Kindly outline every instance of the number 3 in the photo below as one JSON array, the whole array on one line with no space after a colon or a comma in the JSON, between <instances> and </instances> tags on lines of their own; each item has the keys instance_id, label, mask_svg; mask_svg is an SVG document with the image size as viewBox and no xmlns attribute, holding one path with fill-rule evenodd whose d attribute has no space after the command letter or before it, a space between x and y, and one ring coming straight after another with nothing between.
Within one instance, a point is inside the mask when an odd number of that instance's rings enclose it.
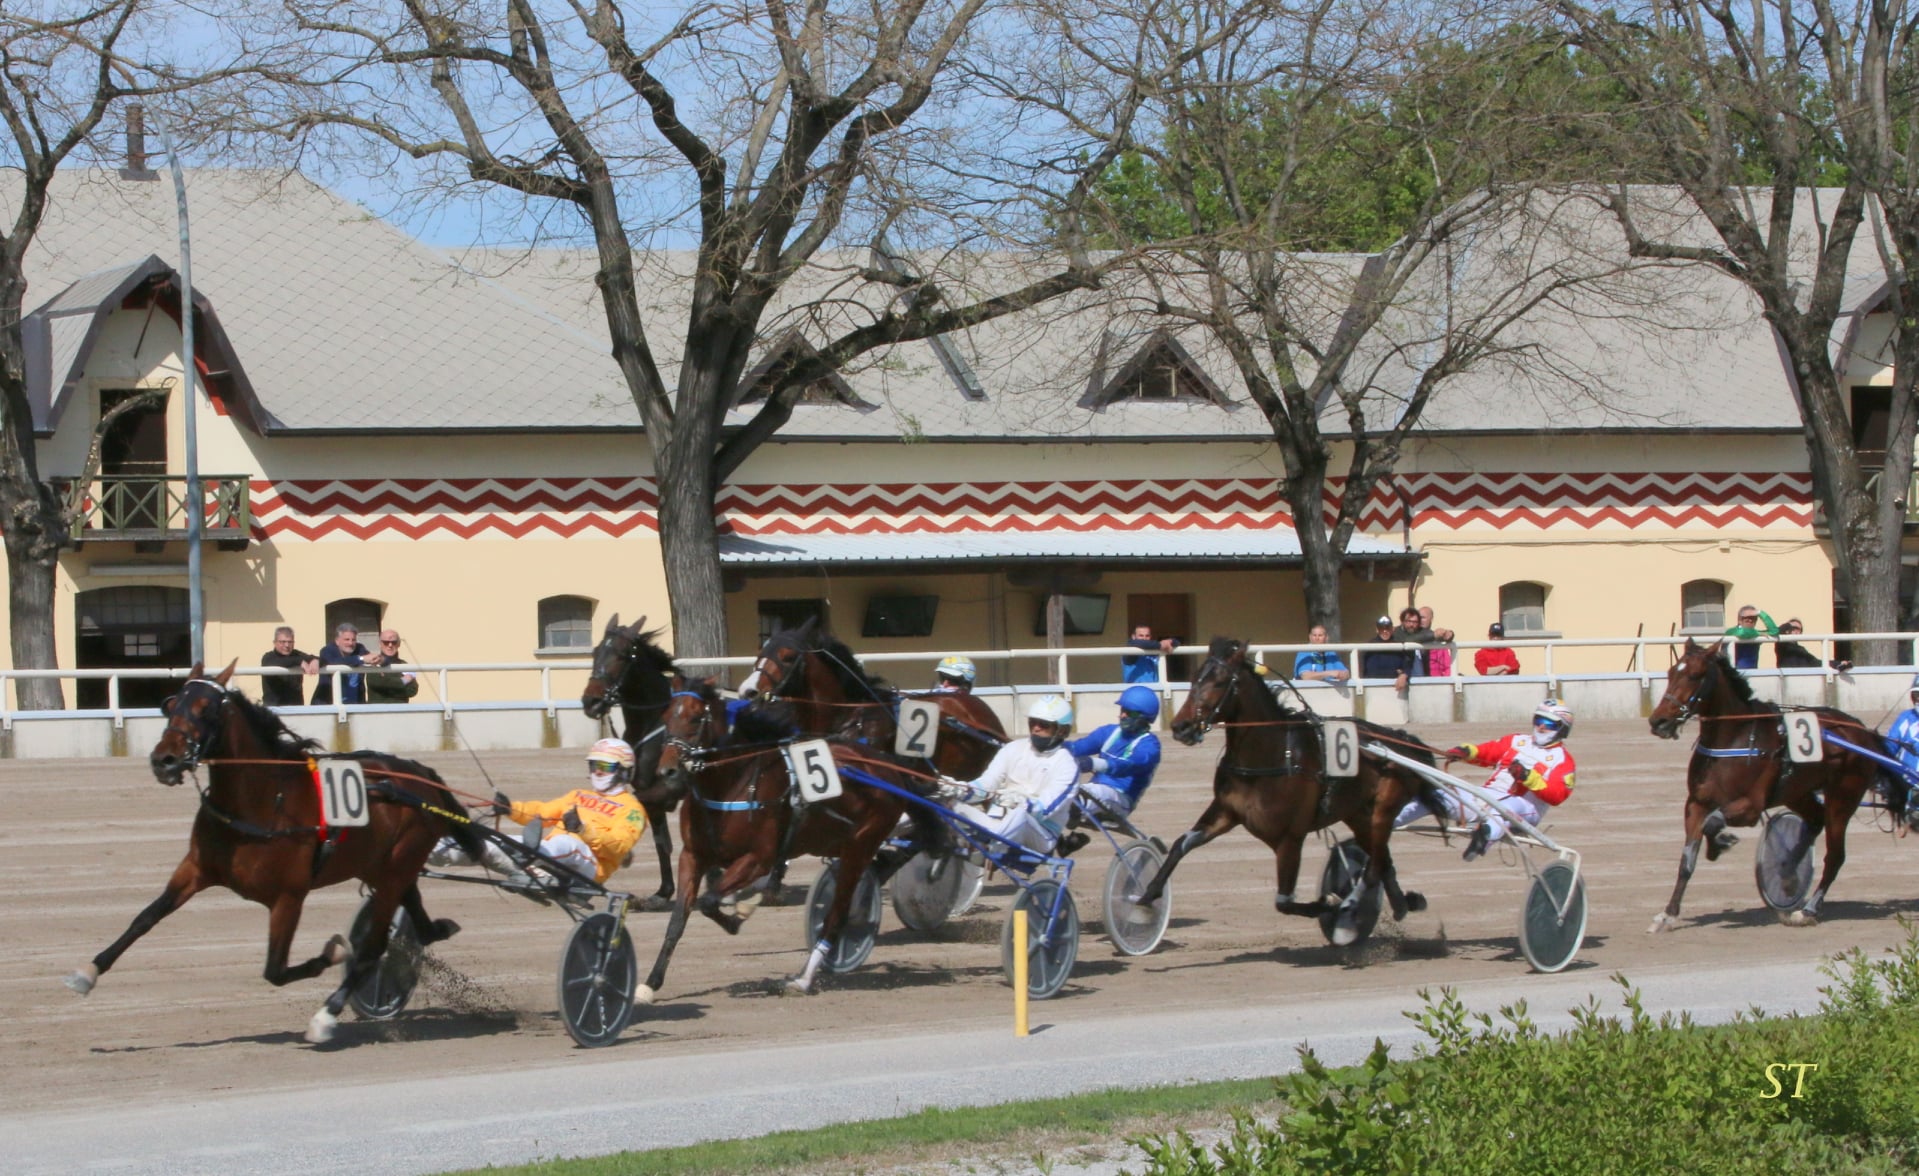
<instances>
[{"instance_id":1,"label":"number 3","mask_svg":"<svg viewBox=\"0 0 1919 1176\"><path fill-rule=\"evenodd\" d=\"M1786 715L1787 742L1789 759L1796 763L1816 762L1823 758L1823 732L1817 716L1809 712L1796 712Z\"/></svg>"}]
</instances>

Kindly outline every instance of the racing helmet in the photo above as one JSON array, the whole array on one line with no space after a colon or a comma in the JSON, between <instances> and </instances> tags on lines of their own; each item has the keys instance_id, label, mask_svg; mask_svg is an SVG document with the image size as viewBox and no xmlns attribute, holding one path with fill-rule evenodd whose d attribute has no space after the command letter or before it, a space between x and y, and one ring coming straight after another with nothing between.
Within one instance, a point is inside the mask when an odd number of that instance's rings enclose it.
<instances>
[{"instance_id":1,"label":"racing helmet","mask_svg":"<svg viewBox=\"0 0 1919 1176\"><path fill-rule=\"evenodd\" d=\"M603 793L620 791L630 782L636 762L636 755L629 743L617 738L605 738L596 742L587 753L590 781L595 790Z\"/></svg>"},{"instance_id":2,"label":"racing helmet","mask_svg":"<svg viewBox=\"0 0 1919 1176\"><path fill-rule=\"evenodd\" d=\"M1910 687L1910 694L1919 695L1919 675L1916 675Z\"/></svg>"},{"instance_id":3,"label":"racing helmet","mask_svg":"<svg viewBox=\"0 0 1919 1176\"><path fill-rule=\"evenodd\" d=\"M1124 712L1131 712L1142 716L1149 721L1158 717L1160 706L1159 698L1156 692L1142 684L1129 687L1119 695L1118 706Z\"/></svg>"},{"instance_id":4,"label":"racing helmet","mask_svg":"<svg viewBox=\"0 0 1919 1176\"><path fill-rule=\"evenodd\" d=\"M1535 708L1532 716L1535 727L1549 723L1555 731L1554 737L1547 744L1556 743L1570 735L1573 725L1573 712L1558 699L1548 698Z\"/></svg>"},{"instance_id":5,"label":"racing helmet","mask_svg":"<svg viewBox=\"0 0 1919 1176\"><path fill-rule=\"evenodd\" d=\"M972 659L959 655L950 655L941 659L935 671L937 677L950 680L970 686L976 681L976 667Z\"/></svg>"},{"instance_id":6,"label":"racing helmet","mask_svg":"<svg viewBox=\"0 0 1919 1176\"><path fill-rule=\"evenodd\" d=\"M1064 697L1057 695L1048 695L1040 698L1029 707L1027 714L1029 723L1043 723L1052 726L1051 734L1031 734L1034 749L1041 751L1048 751L1062 743L1070 732L1074 716L1072 705Z\"/></svg>"}]
</instances>

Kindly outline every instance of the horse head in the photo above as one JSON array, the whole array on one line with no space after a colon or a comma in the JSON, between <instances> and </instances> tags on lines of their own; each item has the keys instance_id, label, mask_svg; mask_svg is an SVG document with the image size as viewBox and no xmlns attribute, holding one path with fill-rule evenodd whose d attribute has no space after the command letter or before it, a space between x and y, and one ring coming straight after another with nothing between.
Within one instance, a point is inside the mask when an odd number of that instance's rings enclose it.
<instances>
[{"instance_id":1,"label":"horse head","mask_svg":"<svg viewBox=\"0 0 1919 1176\"><path fill-rule=\"evenodd\" d=\"M608 621L601 640L594 649L591 674L581 696L582 710L589 719L600 720L621 704L620 685L632 663L643 647L641 636L645 620L644 615L632 626L622 627L616 612Z\"/></svg>"},{"instance_id":2,"label":"horse head","mask_svg":"<svg viewBox=\"0 0 1919 1176\"><path fill-rule=\"evenodd\" d=\"M1687 720L1700 711L1717 686L1721 671L1721 652L1723 641L1707 646L1700 645L1689 638L1682 654L1669 671L1667 691L1648 717L1651 734L1663 739L1675 739Z\"/></svg>"},{"instance_id":3,"label":"horse head","mask_svg":"<svg viewBox=\"0 0 1919 1176\"><path fill-rule=\"evenodd\" d=\"M750 672L739 688L740 697L747 698L766 695L788 696L800 687L807 654L815 642L817 621L810 619L798 629L778 631L770 636L759 652Z\"/></svg>"},{"instance_id":4,"label":"horse head","mask_svg":"<svg viewBox=\"0 0 1919 1176\"><path fill-rule=\"evenodd\" d=\"M656 773L660 786L682 794L688 784L687 773L699 770L704 755L718 745L726 730L725 703L711 678L688 679L676 673L671 680L672 691L661 717L663 745Z\"/></svg>"},{"instance_id":5,"label":"horse head","mask_svg":"<svg viewBox=\"0 0 1919 1176\"><path fill-rule=\"evenodd\" d=\"M1188 695L1172 722L1171 733L1181 743L1190 746L1200 743L1206 732L1228 715L1229 708L1233 708L1240 672L1245 668L1246 646L1244 642L1217 636L1210 645L1208 657L1195 673Z\"/></svg>"},{"instance_id":6,"label":"horse head","mask_svg":"<svg viewBox=\"0 0 1919 1176\"><path fill-rule=\"evenodd\" d=\"M203 664L195 663L181 691L162 704L169 722L149 756L150 767L159 783L169 786L178 785L186 772L194 769L207 755L222 731L228 693L227 685L237 666L237 658L218 675L207 678Z\"/></svg>"}]
</instances>

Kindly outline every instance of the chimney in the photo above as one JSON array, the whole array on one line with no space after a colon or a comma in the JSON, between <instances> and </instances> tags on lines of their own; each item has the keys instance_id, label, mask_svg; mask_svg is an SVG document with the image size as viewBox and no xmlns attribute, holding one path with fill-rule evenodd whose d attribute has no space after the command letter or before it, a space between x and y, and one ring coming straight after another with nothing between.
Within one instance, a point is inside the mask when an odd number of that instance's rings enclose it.
<instances>
[{"instance_id":1,"label":"chimney","mask_svg":"<svg viewBox=\"0 0 1919 1176\"><path fill-rule=\"evenodd\" d=\"M126 165L120 172L121 178L131 180L157 180L157 173L149 167L147 158L144 123L144 105L137 103L128 104L126 116L126 138L127 142Z\"/></svg>"}]
</instances>

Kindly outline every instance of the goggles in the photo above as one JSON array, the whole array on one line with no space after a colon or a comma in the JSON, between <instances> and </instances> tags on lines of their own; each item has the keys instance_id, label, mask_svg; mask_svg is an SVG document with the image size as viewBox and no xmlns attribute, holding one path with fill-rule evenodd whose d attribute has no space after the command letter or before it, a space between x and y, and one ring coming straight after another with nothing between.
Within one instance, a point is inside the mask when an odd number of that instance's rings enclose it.
<instances>
[{"instance_id":1,"label":"goggles","mask_svg":"<svg viewBox=\"0 0 1919 1176\"><path fill-rule=\"evenodd\" d=\"M624 766L616 761L591 759L588 762L589 773L596 775L608 775L618 773Z\"/></svg>"}]
</instances>

